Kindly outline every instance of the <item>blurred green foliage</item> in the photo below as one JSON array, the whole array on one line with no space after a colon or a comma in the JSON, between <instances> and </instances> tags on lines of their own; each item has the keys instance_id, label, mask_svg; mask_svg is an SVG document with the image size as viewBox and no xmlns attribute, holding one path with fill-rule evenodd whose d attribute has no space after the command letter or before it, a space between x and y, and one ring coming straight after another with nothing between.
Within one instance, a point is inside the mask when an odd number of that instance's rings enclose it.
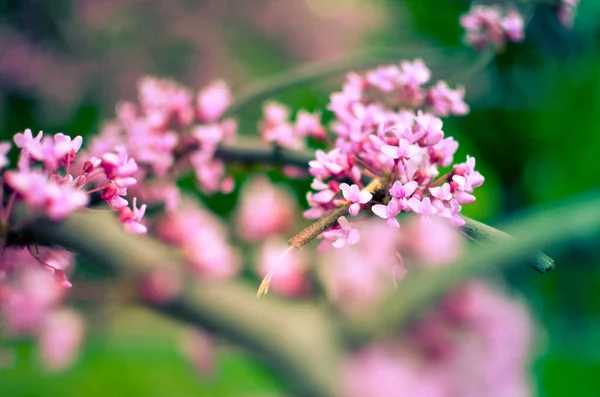
<instances>
[{"instance_id":1,"label":"blurred green foliage","mask_svg":"<svg viewBox=\"0 0 600 397\"><path fill-rule=\"evenodd\" d=\"M472 111L467 117L447 120L446 131L461 142L458 159L467 154L474 155L487 183L477 190L477 202L465 208L465 215L484 221L493 221L535 204L545 204L600 187L600 30L600 2L582 1L574 29L569 30L557 25L549 5L537 5L523 45L511 44L495 59L488 74L480 73L466 84ZM26 343L18 343L16 368L0 370L0 396L96 396L115 395L142 396L214 396L277 395L283 388L269 371L241 353L226 350L219 356L218 375L211 381L199 379L180 356L172 339L148 326L143 333L125 332L126 336L115 338L93 332L77 365L66 373L55 376L43 375L35 364L31 347ZM589 243L567 252L555 251L557 269L544 277L524 268L512 269L503 275L509 284L528 299L538 320L547 330L545 352L535 364L539 395L548 397L597 396L597 375L600 371L600 249ZM368 42L373 47L400 47L411 44L406 38L439 46L458 47L462 38L457 16L468 9L468 2L456 0L378 1L385 8L389 23L370 35ZM40 110L44 104L34 93L9 87L0 80L0 132L3 140L26 128L84 134L98 131L101 121L112 116L111 107L91 91L72 108L66 117L49 121ZM245 65L250 80L277 73L294 66L285 44L268 39L255 27L236 19L223 21L223 39L236 61ZM176 43L161 41L154 27L138 23L141 19L123 14L114 22L113 36L98 36L97 47L123 45L137 35L155 34L158 38L149 72L181 79L183 67L189 60L189 47L184 40ZM51 40L65 55L69 50L67 37L55 20L68 16L72 2L61 0L61 7L45 7L59 11L38 16L34 31L23 18L27 11L19 7L15 1L0 2L0 22L26 32L35 40ZM283 92L276 98L297 108L318 109L326 103L328 92L341 79L334 79L336 83L310 84ZM204 202L222 216L228 216L237 203L235 195L204 197ZM252 133L260 111L260 104L254 104L241 114L242 131ZM309 183L289 183L301 202ZM239 187L248 176L248 169L234 169L234 175ZM140 330L133 320L120 323L120 327ZM270 171L271 180L286 181L280 173ZM180 184L193 189L193 179L185 179ZM412 23L395 24L396 19Z\"/></svg>"}]
</instances>

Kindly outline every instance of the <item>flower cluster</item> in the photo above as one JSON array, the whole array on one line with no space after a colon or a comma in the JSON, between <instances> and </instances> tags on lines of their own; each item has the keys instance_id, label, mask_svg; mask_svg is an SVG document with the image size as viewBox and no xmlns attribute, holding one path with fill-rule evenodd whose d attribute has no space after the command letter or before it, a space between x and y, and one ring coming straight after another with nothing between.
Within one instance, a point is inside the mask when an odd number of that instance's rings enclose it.
<instances>
[{"instance_id":1,"label":"flower cluster","mask_svg":"<svg viewBox=\"0 0 600 397\"><path fill-rule=\"evenodd\" d=\"M222 81L216 81L194 94L186 88L171 80L146 77L140 80L138 90L138 103L124 102L117 105L117 118L106 124L98 137L94 138L88 153L97 157L109 147L122 145L138 164L136 193L147 203L163 203L168 210L175 210L180 192L174 181L191 167L195 172L200 190L207 193L228 192L233 189L233 180L224 176L224 163L214 157L218 144L230 141L236 137L237 123L232 119L220 120L231 102L231 96L228 86Z\"/></svg>"},{"instance_id":2,"label":"flower cluster","mask_svg":"<svg viewBox=\"0 0 600 397\"><path fill-rule=\"evenodd\" d=\"M404 340L365 347L353 355L345 370L342 395L346 397L361 396L372 396L389 397L403 395L430 397L463 396L531 396L531 387L526 376L532 340L533 325L530 316L520 301L508 298L485 283L471 282L452 292L435 312L417 323Z\"/></svg>"},{"instance_id":3,"label":"flower cluster","mask_svg":"<svg viewBox=\"0 0 600 397\"><path fill-rule=\"evenodd\" d=\"M312 114L306 111L302 110L297 113L295 123L290 123L290 110L283 105L276 102L271 101L264 104L263 109L263 119L259 125L259 131L263 140L269 143L273 143L281 147L292 149L300 149L305 147L305 138L311 136L317 139L321 140L325 138L326 132L320 121L320 115L316 114Z\"/></svg>"},{"instance_id":4,"label":"flower cluster","mask_svg":"<svg viewBox=\"0 0 600 397\"><path fill-rule=\"evenodd\" d=\"M366 208L393 227L399 227L396 217L402 212L412 212L427 216L438 215L449 219L456 225L462 225L465 221L458 215L462 205L474 202L473 189L483 183L484 179L475 169L475 159L468 156L466 162L454 165L448 172L440 176L440 169L450 167L459 144L453 138L444 136L443 121L437 116L462 115L468 112L468 107L463 101L464 89L451 90L444 81L428 88L424 86L430 80L430 71L421 60L370 70L365 75L349 74L341 91L332 95L329 107L337 118L331 127L337 136L335 148L327 152L318 150L309 170L314 179L311 186L315 190L306 196L311 207L303 214L309 219L319 218L343 203L349 203L349 214L354 217ZM335 228L322 234L323 238L333 241L336 248L356 243L359 237L348 220L342 217ZM381 186L377 191L367 191L363 182L366 177L375 178Z\"/></svg>"},{"instance_id":5,"label":"flower cluster","mask_svg":"<svg viewBox=\"0 0 600 397\"><path fill-rule=\"evenodd\" d=\"M514 8L504 9L500 7L494 6L474 5L467 14L462 15L460 19L460 24L465 30L465 42L470 45L478 49L482 49L486 47L490 44L498 48L503 47L506 41L521 42L524 38L524 21L522 15Z\"/></svg>"},{"instance_id":6,"label":"flower cluster","mask_svg":"<svg viewBox=\"0 0 600 397\"><path fill-rule=\"evenodd\" d=\"M15 145L21 150L17 170L6 170L3 175L4 183L11 189L15 200L21 201L34 211L42 213L54 220L61 220L77 209L84 207L89 203L89 194L100 191L102 199L116 212L128 231L135 234L146 234L146 228L140 223L145 211L145 205L137 208L135 198L132 209L128 207L129 203L125 198L128 188L136 184L137 165L134 159L128 158L127 151L121 147L117 147L116 152L108 151L97 157L93 157L76 164L77 154L84 140L79 136L72 138L61 133L46 137L41 131L34 137L30 129L14 136ZM10 217L11 208L7 208L5 212L6 220ZM86 190L90 183L97 187ZM15 204L12 199L8 205Z\"/></svg>"}]
</instances>

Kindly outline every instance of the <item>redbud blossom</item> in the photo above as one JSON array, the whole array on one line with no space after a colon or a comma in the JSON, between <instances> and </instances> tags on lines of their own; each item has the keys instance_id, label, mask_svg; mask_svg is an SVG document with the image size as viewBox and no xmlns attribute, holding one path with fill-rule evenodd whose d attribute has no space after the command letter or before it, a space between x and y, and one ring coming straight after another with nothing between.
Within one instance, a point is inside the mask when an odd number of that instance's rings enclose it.
<instances>
[{"instance_id":1,"label":"redbud blossom","mask_svg":"<svg viewBox=\"0 0 600 397\"><path fill-rule=\"evenodd\" d=\"M197 272L200 276L221 279L231 278L238 274L240 266L240 258L238 252L229 244L226 229L221 221L204 209L190 203L183 206L176 211L165 214L159 221L156 227L157 234L165 241L181 248L191 268Z\"/></svg>"},{"instance_id":2,"label":"redbud blossom","mask_svg":"<svg viewBox=\"0 0 600 397\"><path fill-rule=\"evenodd\" d=\"M237 234L244 240L250 242L254 242L259 241L271 236L286 232L294 222L297 208L295 201L288 191L274 185L266 179L262 178L255 178L245 183L240 193L239 206L235 216Z\"/></svg>"},{"instance_id":3,"label":"redbud blossom","mask_svg":"<svg viewBox=\"0 0 600 397\"><path fill-rule=\"evenodd\" d=\"M232 101L231 94L228 85L223 80L219 80L212 83L199 91L197 95L197 104L198 120L204 122L213 122L219 119L230 105Z\"/></svg>"},{"instance_id":4,"label":"redbud blossom","mask_svg":"<svg viewBox=\"0 0 600 397\"><path fill-rule=\"evenodd\" d=\"M507 297L486 284L475 282L464 285L449 295L435 311L412 327L407 338L368 346L353 354L347 363L342 376L342 397L367 396L393 397L398 396L488 396L495 397L531 395L531 383L526 375L532 338L532 321L525 307L518 301Z\"/></svg>"},{"instance_id":5,"label":"redbud blossom","mask_svg":"<svg viewBox=\"0 0 600 397\"><path fill-rule=\"evenodd\" d=\"M0 142L0 170L7 166L9 162L6 156L8 152L9 152L11 148L11 144L7 142Z\"/></svg>"},{"instance_id":6,"label":"redbud blossom","mask_svg":"<svg viewBox=\"0 0 600 397\"><path fill-rule=\"evenodd\" d=\"M76 357L83 338L84 330L84 325L82 320L76 312L64 309L52 313L46 320L40 329L39 340L39 357L44 368L49 371L54 372L63 370L72 364Z\"/></svg>"},{"instance_id":7,"label":"redbud blossom","mask_svg":"<svg viewBox=\"0 0 600 397\"><path fill-rule=\"evenodd\" d=\"M317 150L313 161L309 162L309 172L315 178L312 187L315 191L308 193L307 199L311 208L304 213L305 217L318 218L333 210L341 202L349 203L351 216L358 215L364 205L348 189L350 179L358 191L362 190L364 177L375 178L382 186L377 193L377 201L369 205L375 215L386 220L390 226L397 228L399 224L396 218L401 212L415 212L425 215L437 215L450 219L456 226L464 222L458 214L462 205L473 201L472 190L483 182L483 177L473 169L474 163L457 164L449 174L440 176L439 168L451 166L458 145L453 138L444 136L442 116L453 114L462 115L469 111L463 100L464 92L462 88L452 91L445 82L438 82L436 86L428 88L424 85L429 81L431 73L422 61L417 59L413 62L404 61L399 65L383 66L360 75L353 73L348 75L341 92L332 94L329 107L337 118L331 127L337 136L335 147L328 152ZM341 230L336 225L333 233L323 233L324 239L337 240ZM475 183L452 179L457 176L474 179ZM335 245L345 245L346 241L342 239Z\"/></svg>"},{"instance_id":8,"label":"redbud blossom","mask_svg":"<svg viewBox=\"0 0 600 397\"><path fill-rule=\"evenodd\" d=\"M306 273L307 265L307 258L302 251L291 252L288 245L285 240L273 239L265 241L260 250L257 262L258 264L258 274L263 278L270 274L270 286L269 290L281 295L290 296L300 296L306 293L309 288L309 281Z\"/></svg>"},{"instance_id":9,"label":"redbud blossom","mask_svg":"<svg viewBox=\"0 0 600 397\"><path fill-rule=\"evenodd\" d=\"M343 197L347 200L352 203L349 208L349 213L352 215L357 215L362 205L366 204L371 200L373 196L370 192L366 191L360 191L359 187L355 184L351 185L351 186L346 183L342 183L339 187L343 193Z\"/></svg>"},{"instance_id":10,"label":"redbud blossom","mask_svg":"<svg viewBox=\"0 0 600 397\"><path fill-rule=\"evenodd\" d=\"M460 19L460 24L465 30L465 39L466 43L473 46L478 49L482 49L490 44L498 48L503 47L506 41L511 41L518 42L524 40L524 23L523 18L517 10L513 9L505 9L495 6L474 5L467 14L462 15Z\"/></svg>"}]
</instances>

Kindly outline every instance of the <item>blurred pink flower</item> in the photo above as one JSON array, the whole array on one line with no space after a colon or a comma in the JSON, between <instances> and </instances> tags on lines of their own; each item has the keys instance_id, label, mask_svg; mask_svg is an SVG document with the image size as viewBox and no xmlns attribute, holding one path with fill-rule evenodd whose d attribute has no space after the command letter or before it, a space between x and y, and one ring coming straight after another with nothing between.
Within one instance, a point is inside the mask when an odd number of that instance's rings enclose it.
<instances>
[{"instance_id":1,"label":"blurred pink flower","mask_svg":"<svg viewBox=\"0 0 600 397\"><path fill-rule=\"evenodd\" d=\"M361 239L353 245L344 249L322 252L319 256L319 263L318 269L323 279L330 300L344 311L350 311L370 306L389 291L394 285L397 279L403 277L404 269L397 253L398 245L398 237L397 232L391 230L383 223L373 220L369 220L357 225L356 233L360 233Z\"/></svg>"},{"instance_id":2,"label":"blurred pink flower","mask_svg":"<svg viewBox=\"0 0 600 397\"><path fill-rule=\"evenodd\" d=\"M415 261L435 267L439 267L451 264L460 257L463 251L463 238L455 227L452 226L448 220L441 217L429 217L415 216L408 222L406 227L401 234L402 238L403 253L408 252L415 257Z\"/></svg>"},{"instance_id":3,"label":"blurred pink flower","mask_svg":"<svg viewBox=\"0 0 600 397\"><path fill-rule=\"evenodd\" d=\"M521 302L507 297L487 284L478 281L463 285L449 294L433 312L418 321L403 338L374 344L363 348L350 357L342 375L342 396L416 396L439 397L455 396L476 397L482 396L499 397L511 396L522 397L532 396L531 383L528 375L533 327L530 316Z\"/></svg>"},{"instance_id":4,"label":"blurred pink flower","mask_svg":"<svg viewBox=\"0 0 600 397\"><path fill-rule=\"evenodd\" d=\"M11 144L8 142L0 142L0 170L4 168L9 162L7 157L6 156L8 152L9 152L11 148Z\"/></svg>"},{"instance_id":5,"label":"blurred pink flower","mask_svg":"<svg viewBox=\"0 0 600 397\"><path fill-rule=\"evenodd\" d=\"M215 367L216 343L210 335L198 329L190 329L183 334L180 344L180 348L185 356L191 363L199 375L209 376L214 373Z\"/></svg>"},{"instance_id":6,"label":"blurred pink flower","mask_svg":"<svg viewBox=\"0 0 600 397\"><path fill-rule=\"evenodd\" d=\"M6 287L3 293L4 297L0 304L3 315L6 320L6 328L10 334L32 334L42 327L50 313L59 302L63 294L64 289L56 282L51 269L26 264L33 259L20 255L16 257L26 262L19 262L20 269L16 272L17 281Z\"/></svg>"},{"instance_id":7,"label":"blurred pink flower","mask_svg":"<svg viewBox=\"0 0 600 397\"><path fill-rule=\"evenodd\" d=\"M52 372L60 371L71 365L76 358L84 335L84 326L83 321L77 313L71 310L63 309L50 314L40 329L39 340L39 355L42 364L45 369Z\"/></svg>"},{"instance_id":8,"label":"blurred pink flower","mask_svg":"<svg viewBox=\"0 0 600 397\"><path fill-rule=\"evenodd\" d=\"M235 222L236 232L244 241L253 242L259 241L271 236L286 232L294 224L297 207L296 202L288 191L280 187L275 186L265 178L260 177L251 179L244 184L240 193L239 205L235 215Z\"/></svg>"},{"instance_id":9,"label":"blurred pink flower","mask_svg":"<svg viewBox=\"0 0 600 397\"><path fill-rule=\"evenodd\" d=\"M221 80L217 80L200 90L197 95L198 120L202 122L215 122L221 117L230 105L232 101L230 89L225 81Z\"/></svg>"},{"instance_id":10,"label":"blurred pink flower","mask_svg":"<svg viewBox=\"0 0 600 397\"><path fill-rule=\"evenodd\" d=\"M300 296L306 293L309 287L309 283L306 272L308 264L305 254L301 251L291 252L288 245L284 239L269 239L263 243L260 249L258 260L258 272L261 277L266 277L270 272L271 276L269 287L269 291L273 291L278 294L289 296Z\"/></svg>"},{"instance_id":11,"label":"blurred pink flower","mask_svg":"<svg viewBox=\"0 0 600 397\"><path fill-rule=\"evenodd\" d=\"M221 221L213 215L196 204L187 201L177 211L166 213L158 222L155 229L159 237L165 241L177 247L181 248L191 268L197 272L200 276L221 279L231 278L238 274L240 266L240 258L238 253L228 242L226 229Z\"/></svg>"}]
</instances>

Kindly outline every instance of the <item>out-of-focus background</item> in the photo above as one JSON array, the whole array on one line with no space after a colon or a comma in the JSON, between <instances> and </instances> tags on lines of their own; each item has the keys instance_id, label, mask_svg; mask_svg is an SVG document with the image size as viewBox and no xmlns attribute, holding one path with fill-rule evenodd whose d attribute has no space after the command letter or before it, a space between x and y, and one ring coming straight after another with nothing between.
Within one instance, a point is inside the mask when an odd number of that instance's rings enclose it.
<instances>
[{"instance_id":1,"label":"out-of-focus background","mask_svg":"<svg viewBox=\"0 0 600 397\"><path fill-rule=\"evenodd\" d=\"M406 48L438 48L440 53L464 48L458 17L469 9L469 2L457 0L288 0L161 1L157 0L1 0L0 5L0 132L2 141L25 128L87 136L98 132L103 121L112 117L118 100L135 98L137 79L147 74L173 78L190 87L198 87L220 77L237 89L310 62L335 61L351 55L400 51ZM460 141L459 159L466 153L474 154L487 182L477 191L477 202L464 208L467 215L491 223L534 205L550 203L600 187L600 1L582 1L572 30L559 25L549 5L534 5L524 44L509 44L489 68L466 81L467 100L472 109L469 116L447 120L445 131ZM284 394L284 386L268 369L232 346L219 350L212 376L199 376L181 353L183 328L143 310L124 306L118 292L94 286L93 280L104 275L83 274L89 288L74 298L88 319L88 340L77 363L63 374L47 374L39 368L28 341L18 342L17 354L0 363L0 396L10 396L221 396L271 396ZM504 273L507 283L526 298L536 318L545 331L540 331L540 354L533 367L539 393L544 396L597 396L597 376L600 372L600 249L583 245L575 250L550 252L556 258L557 269L544 276L520 267ZM342 74L323 83L302 85L278 94L276 98L296 108L324 109L330 92L341 82ZM235 204L235 195L204 200L218 213L227 217ZM242 113L242 131L251 134L259 116L260 104L254 104ZM439 59L428 63L435 76L448 76L460 71ZM301 203L308 184L291 185ZM92 300L103 302L101 307L89 305Z\"/></svg>"}]
</instances>

